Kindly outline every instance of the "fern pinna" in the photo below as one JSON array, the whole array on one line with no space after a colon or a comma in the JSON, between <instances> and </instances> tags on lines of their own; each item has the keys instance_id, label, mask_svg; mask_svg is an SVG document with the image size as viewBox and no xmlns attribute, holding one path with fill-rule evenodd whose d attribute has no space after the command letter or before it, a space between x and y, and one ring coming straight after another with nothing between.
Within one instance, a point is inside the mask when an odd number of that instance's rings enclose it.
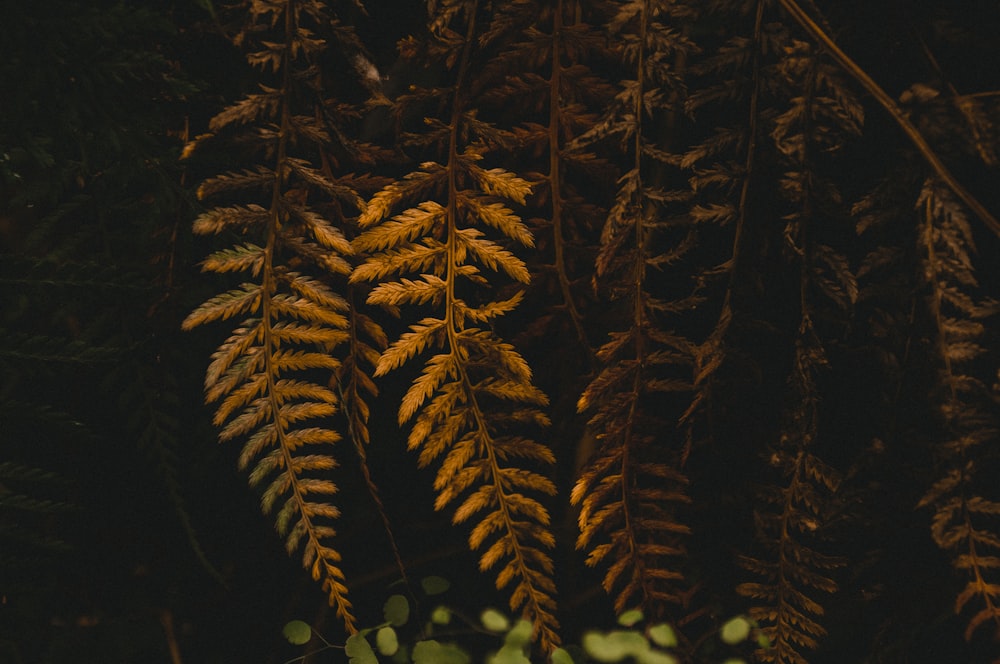
<instances>
[{"instance_id":1,"label":"fern pinna","mask_svg":"<svg viewBox=\"0 0 1000 664\"><path fill-rule=\"evenodd\" d=\"M985 322L1000 311L997 301L975 297L976 280L970 256L974 249L972 230L963 208L955 202L950 191L934 179L926 181L917 204L921 221L919 239L925 278L929 291L929 312L933 320L939 353L940 393L936 395L946 439L937 446L943 473L918 503L934 510L931 530L935 543L952 557L952 565L963 574L966 584L955 600L955 613L970 612L964 637L969 641L980 627L992 626L993 634L1000 634L1000 505L995 478L986 473L988 455L980 452L985 445L995 441L999 432L992 402L996 398L974 368L984 360L985 350L980 344L985 332Z\"/></svg>"},{"instance_id":2,"label":"fern pinna","mask_svg":"<svg viewBox=\"0 0 1000 664\"><path fill-rule=\"evenodd\" d=\"M511 586L510 606L533 620L539 645L548 653L558 644L552 561L547 550L554 546L549 514L538 497L555 494L555 484L539 471L555 462L551 449L529 437L532 430L549 422L540 409L548 403L545 395L532 384L532 372L520 354L491 329L498 318L515 309L523 296L519 290L502 300L483 299L484 288L506 283L526 284L530 278L524 262L504 245L532 246L532 234L505 201L524 205L530 183L506 170L482 166L492 146L503 142L505 133L480 120L468 107L471 83L470 65L477 52L479 3L454 0L440 3L431 19L431 55L454 71L451 87L425 92L447 111L446 119L426 118L426 133L409 137L411 148L445 152L375 195L358 221L365 231L353 241L355 249L367 257L351 276L352 282L375 281L367 302L393 308L410 305L430 305L436 311L413 324L380 356L375 375L384 375L432 349L422 374L409 387L398 410L400 425L416 418L408 438L408 448L419 451L419 465L426 466L444 456L434 482L439 510L460 499L452 521L475 523L468 542L472 550L485 549L479 561L482 571L500 567L495 584L501 589Z\"/></svg>"},{"instance_id":3,"label":"fern pinna","mask_svg":"<svg viewBox=\"0 0 1000 664\"><path fill-rule=\"evenodd\" d=\"M247 238L234 247L215 252L202 263L205 271L249 274L249 280L201 305L183 322L186 330L212 321L240 318L239 325L213 356L205 381L207 402L220 402L213 421L222 428L220 440L245 439L238 466L250 470L250 485L263 487L262 506L264 513L274 513L276 526L290 554L302 548L303 564L320 583L348 632L357 631L337 550L330 544L339 510L327 500L338 491L328 472L338 465L329 448L341 438L329 421L339 407L339 391L322 381L323 376L342 375L352 395L357 379L354 363L346 373L333 352L340 346L359 347L348 321L349 305L331 285L331 279L349 274L351 246L341 231L343 210L364 206L349 180L339 181L325 159L322 168L313 164L340 133L329 131L329 103L320 108L317 93L324 89L317 62L327 47L319 32L332 24L326 5L318 0L255 0L246 4L248 22L236 41L259 44L260 49L247 55L250 63L277 76L275 86L265 86L217 115L210 123L211 132L235 134L260 157L256 168L210 178L197 191L202 199L228 193L241 203L208 210L199 216L193 229L200 234L234 234Z\"/></svg>"},{"instance_id":4,"label":"fern pinna","mask_svg":"<svg viewBox=\"0 0 1000 664\"><path fill-rule=\"evenodd\" d=\"M665 168L676 165L678 160L657 146L655 129L683 93L671 60L691 49L691 44L670 25L690 18L690 10L680 3L654 0L621 4L608 24L622 45L623 62L635 76L623 82L609 111L579 142L605 141L624 147L624 174L619 180L619 190L604 225L595 279L601 291L620 303L621 330L611 332L609 340L597 351L602 367L579 399L578 410L589 415L588 425L596 434L600 448L581 472L570 497L580 507L578 547L588 551L587 565L606 567L603 585L619 612L638 605L650 616L663 617L670 605L683 604L686 583L680 567L687 551L684 542L690 530L679 512L689 502L683 465L687 450L687 438L667 416L672 395L690 392L692 345L686 338L662 327L671 314L690 309L695 300L685 294L671 301L660 296L649 273L680 260L692 244L693 233L686 217L671 216L670 204L685 196L667 191L656 181Z\"/></svg>"}]
</instances>

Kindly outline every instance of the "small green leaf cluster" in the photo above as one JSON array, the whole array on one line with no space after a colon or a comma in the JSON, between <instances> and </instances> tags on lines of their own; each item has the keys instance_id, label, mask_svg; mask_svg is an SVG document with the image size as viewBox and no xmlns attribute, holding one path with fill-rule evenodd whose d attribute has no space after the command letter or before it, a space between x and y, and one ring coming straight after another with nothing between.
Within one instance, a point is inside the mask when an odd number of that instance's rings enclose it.
<instances>
[{"instance_id":1,"label":"small green leaf cluster","mask_svg":"<svg viewBox=\"0 0 1000 664\"><path fill-rule=\"evenodd\" d=\"M588 661L610 664L631 660L639 664L678 664L681 660L669 651L679 646L679 640L673 627L665 622L652 624L641 630L637 627L645 618L639 609L631 609L621 614L617 621L621 628L606 632L592 631L585 633L582 639L582 648ZM752 640L761 648L770 648L770 643L755 621L743 616L736 616L722 625L719 632L719 638L725 645L734 646ZM746 664L742 658L732 657L723 660L722 664ZM553 664L564 664L554 659ZM572 660L567 659L564 663L569 664Z\"/></svg>"},{"instance_id":2,"label":"small green leaf cluster","mask_svg":"<svg viewBox=\"0 0 1000 664\"><path fill-rule=\"evenodd\" d=\"M410 600L403 594L392 594L383 605L383 622L350 635L343 646L350 664L379 664L381 656L396 664L472 664L473 658L468 648L457 642L441 640L446 635L452 638L463 635L490 634L502 640L499 647L486 653L482 664L531 664L533 624L524 618L514 620L501 611L492 607L482 610L477 621L463 617L456 611L444 605L438 605L411 645L402 640L397 629L408 624L412 616ZM550 664L613 664L630 661L640 664L679 664L680 660L672 651L680 645L675 629L665 622L640 627L645 617L640 609L630 609L618 617L619 628L604 632L596 630L586 631L580 644L555 648L548 657ZM751 642L764 650L770 647L769 641L755 621L743 616L737 616L722 624L718 638L729 647ZM342 647L332 645L300 619L285 624L283 635L292 645L305 645L315 636L325 645L321 650ZM421 585L427 595L441 594L449 588L449 581L432 575L421 580ZM729 657L720 664L746 664L743 658ZM466 623L464 631L452 628L457 618ZM368 638L374 634L374 643Z\"/></svg>"}]
</instances>

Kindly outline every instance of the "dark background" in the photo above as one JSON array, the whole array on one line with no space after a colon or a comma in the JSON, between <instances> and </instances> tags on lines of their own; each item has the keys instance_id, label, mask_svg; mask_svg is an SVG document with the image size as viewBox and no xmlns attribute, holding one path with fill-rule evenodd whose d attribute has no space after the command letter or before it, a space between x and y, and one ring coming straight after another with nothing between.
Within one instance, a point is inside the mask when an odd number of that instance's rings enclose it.
<instances>
[{"instance_id":1,"label":"dark background","mask_svg":"<svg viewBox=\"0 0 1000 664\"><path fill-rule=\"evenodd\" d=\"M180 321L217 288L197 270L206 245L191 236L190 225L200 208L193 190L204 177L238 165L223 151L184 166L178 158L185 141L206 130L209 118L256 85L240 51L229 42L225 14L208 11L211 3L41 0L6 4L0 17L0 398L0 497L31 495L32 504L0 503L0 664L169 662L168 640L175 638L185 662L282 662L301 653L284 642L280 629L289 619L305 619L334 640L343 638L322 594L283 547L236 466L237 446L220 445L202 396L203 370L221 337L218 328L181 333ZM874 661L976 661L991 645L967 647L951 610L955 588L947 557L927 538L927 514L910 509L933 456L923 448L899 456L898 474L882 477L882 499L901 504L893 545L906 581L887 574L885 582L901 589L891 604L833 603L827 628L838 637L815 661L862 661L882 637L907 644ZM994 2L885 2L821 2L839 43L895 98L916 81L936 79L911 35L945 20L965 38L938 44L938 65L958 91L1000 94L1000 15ZM432 513L431 471L415 471L393 414L375 419L370 463L411 577L440 574L454 583L444 600L473 614L485 606L504 605L465 548L465 532L451 527L447 513ZM338 532L353 600L364 625L381 621L381 604L399 578L383 528L349 455L338 473L343 513ZM344 9L382 73L396 72L396 40L423 30L424 2L367 2L368 16ZM611 624L596 574L584 569L572 547L574 518L568 509L556 515L562 569L575 569L563 597L568 631ZM899 129L867 101L866 142L855 176L859 179L892 167L877 159L906 146ZM956 158L955 173L996 214L1000 210L996 168ZM831 411L853 415L830 426L848 438L876 397L834 385ZM977 226L982 290L995 293L1000 274L996 239ZM703 475L714 482L697 490L710 495L726 492L743 472L736 452ZM711 568L712 555L726 560L732 543L722 539L703 543L707 574L724 586L732 568ZM880 621L902 606L911 614L911 630L882 635ZM844 360L843 385L865 385L865 357ZM403 393L406 376L382 385L386 404ZM916 396L931 391L932 371L909 387ZM749 399L769 403L780 378ZM929 415L915 413L909 424L916 431ZM552 343L527 351L542 359Z\"/></svg>"}]
</instances>

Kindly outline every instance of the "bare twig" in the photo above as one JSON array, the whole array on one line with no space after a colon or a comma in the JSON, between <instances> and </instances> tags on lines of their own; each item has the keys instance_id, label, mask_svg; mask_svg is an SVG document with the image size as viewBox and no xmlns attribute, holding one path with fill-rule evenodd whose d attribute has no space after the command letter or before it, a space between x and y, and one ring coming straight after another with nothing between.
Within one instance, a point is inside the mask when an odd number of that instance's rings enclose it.
<instances>
[{"instance_id":1,"label":"bare twig","mask_svg":"<svg viewBox=\"0 0 1000 664\"><path fill-rule=\"evenodd\" d=\"M834 59L851 75L887 110L946 186L977 216L995 233L1000 237L1000 222L969 192L958 182L920 132L888 94L858 65L840 49L830 36L793 0L779 0L780 4L802 28L827 50Z\"/></svg>"}]
</instances>

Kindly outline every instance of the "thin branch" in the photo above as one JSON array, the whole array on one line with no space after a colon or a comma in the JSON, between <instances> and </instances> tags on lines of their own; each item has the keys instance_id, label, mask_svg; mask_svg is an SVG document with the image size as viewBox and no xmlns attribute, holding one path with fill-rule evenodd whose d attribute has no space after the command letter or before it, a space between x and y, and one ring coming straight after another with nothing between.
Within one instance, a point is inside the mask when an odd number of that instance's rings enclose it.
<instances>
[{"instance_id":1,"label":"thin branch","mask_svg":"<svg viewBox=\"0 0 1000 664\"><path fill-rule=\"evenodd\" d=\"M969 192L958 182L920 132L888 94L858 65L840 49L830 36L806 14L794 0L779 0L780 5L791 15L794 20L820 44L825 47L837 62L852 76L867 89L872 96L886 109L903 130L946 186L977 216L995 233L1000 237L1000 222Z\"/></svg>"}]
</instances>

